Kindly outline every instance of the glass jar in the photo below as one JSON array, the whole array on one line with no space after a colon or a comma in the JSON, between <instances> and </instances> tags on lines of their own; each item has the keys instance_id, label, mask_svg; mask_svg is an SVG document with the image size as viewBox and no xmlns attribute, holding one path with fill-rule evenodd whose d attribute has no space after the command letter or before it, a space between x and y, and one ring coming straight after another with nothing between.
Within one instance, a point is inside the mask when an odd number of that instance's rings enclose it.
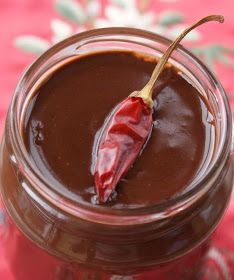
<instances>
[{"instance_id":1,"label":"glass jar","mask_svg":"<svg viewBox=\"0 0 234 280\"><path fill-rule=\"evenodd\" d=\"M169 61L180 69L183 76L198 89L210 105L217 122L216 138L214 152L194 181L185 191L177 196L155 206L142 209L118 210L100 206L81 204L70 196L55 189L52 184L44 178L30 159L23 144L21 130L23 123L23 116L32 92L42 79L64 62L77 56L95 51L116 49L133 50L160 57L166 49L170 41L160 36L141 30L126 28L106 28L108 29L93 30L76 35L61 42L51 48L32 64L24 74L17 87L9 109L1 147L0 168L0 180L1 194L7 213L4 242L5 255L16 280L67 279L95 279L105 280L112 279L163 280L174 279L198 279L202 272L202 263L210 244L212 233L223 215L228 203L232 189L233 175L231 156L232 124L230 108L224 91L219 82L205 66L205 65L184 48L180 46L173 54Z\"/></svg>"}]
</instances>

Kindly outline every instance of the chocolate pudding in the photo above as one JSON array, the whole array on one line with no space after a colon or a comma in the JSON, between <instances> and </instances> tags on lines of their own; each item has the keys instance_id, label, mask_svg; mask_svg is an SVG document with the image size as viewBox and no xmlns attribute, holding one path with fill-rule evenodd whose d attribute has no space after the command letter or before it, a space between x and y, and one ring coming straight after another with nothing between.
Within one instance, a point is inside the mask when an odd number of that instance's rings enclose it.
<instances>
[{"instance_id":1,"label":"chocolate pudding","mask_svg":"<svg viewBox=\"0 0 234 280\"><path fill-rule=\"evenodd\" d=\"M141 89L149 79L156 63L156 59L139 53L123 51L111 51L109 52L98 52L76 58L64 64L50 74L37 88L32 95L26 111L23 132L24 141L31 158L44 177L52 183L54 188L64 193L72 194L74 200L81 202L96 204L93 174L93 166L95 158L95 149L103 123L108 115L115 106L132 92ZM128 173L121 181L106 206L114 208L136 208L154 205L177 195L187 189L202 172L205 164L211 158L215 139L215 120L210 109L202 96L192 83L185 79L180 71L168 63L156 84L154 92L154 120L152 134L147 144Z\"/></svg>"}]
</instances>

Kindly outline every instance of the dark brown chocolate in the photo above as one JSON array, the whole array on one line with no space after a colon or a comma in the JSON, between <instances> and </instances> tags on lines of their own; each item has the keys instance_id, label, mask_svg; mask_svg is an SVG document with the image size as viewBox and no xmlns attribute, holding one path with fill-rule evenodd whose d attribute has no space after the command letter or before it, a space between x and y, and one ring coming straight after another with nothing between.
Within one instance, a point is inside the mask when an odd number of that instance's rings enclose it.
<instances>
[{"instance_id":1,"label":"dark brown chocolate","mask_svg":"<svg viewBox=\"0 0 234 280\"><path fill-rule=\"evenodd\" d=\"M115 105L135 90L139 90L147 83L157 60L128 52L114 51L112 52L94 53L88 56L81 56L64 65L50 76L39 88L32 98L25 117L25 127L23 132L26 146L30 156L44 176L53 183L54 187L66 192L72 192L75 200L95 203L95 192L92 166L95 143L98 137L98 132L107 116ZM182 76L174 66L168 66L164 70L156 84L155 91L155 107L153 132L146 146L132 168L127 175L120 183L111 200L107 205L117 208L131 208L152 205L167 199L185 190L195 177L211 150L214 139L214 123L209 109L196 88L186 80Z\"/></svg>"}]
</instances>

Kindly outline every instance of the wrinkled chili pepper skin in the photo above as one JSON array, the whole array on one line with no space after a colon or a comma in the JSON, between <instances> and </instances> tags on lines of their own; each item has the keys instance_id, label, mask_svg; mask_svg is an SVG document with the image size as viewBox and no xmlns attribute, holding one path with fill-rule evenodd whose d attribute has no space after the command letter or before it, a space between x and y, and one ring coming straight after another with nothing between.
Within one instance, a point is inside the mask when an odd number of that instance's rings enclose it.
<instances>
[{"instance_id":1,"label":"wrinkled chili pepper skin","mask_svg":"<svg viewBox=\"0 0 234 280\"><path fill-rule=\"evenodd\" d=\"M111 194L115 189L119 181L127 172L130 169L143 147L152 130L153 119L152 118L152 109L143 102L142 98L138 97L128 97L119 104L103 128L97 150L94 175L96 190L99 202L106 202Z\"/></svg>"}]
</instances>

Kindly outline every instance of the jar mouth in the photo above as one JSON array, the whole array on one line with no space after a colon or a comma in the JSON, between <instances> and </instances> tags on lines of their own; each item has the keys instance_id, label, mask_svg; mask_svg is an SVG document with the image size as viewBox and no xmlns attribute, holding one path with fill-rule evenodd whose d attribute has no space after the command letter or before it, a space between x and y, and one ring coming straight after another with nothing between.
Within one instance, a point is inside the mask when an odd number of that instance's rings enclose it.
<instances>
[{"instance_id":1,"label":"jar mouth","mask_svg":"<svg viewBox=\"0 0 234 280\"><path fill-rule=\"evenodd\" d=\"M95 42L98 38L105 39L105 36L112 36L112 40L118 40L118 37L125 37L129 36L136 37L148 40L152 42L158 42L166 47L171 43L171 41L159 35L143 30L131 28L114 27L91 30L73 36L60 42L52 47L36 60L26 71L17 86L11 105L9 112L9 126L14 156L19 168L23 173L26 179L30 184L23 183L22 186L27 193L31 196L37 196L37 200L46 200L63 211L82 219L97 223L113 225L122 225L143 224L173 216L189 207L206 193L211 187L223 165L230 152L232 129L231 111L224 89L220 83L203 63L196 57L182 46L179 46L175 51L190 61L205 76L220 95L219 102L219 123L221 131L220 139L217 145L216 151L209 165L203 175L197 180L192 182L186 189L186 191L179 193L176 197L172 197L167 200L151 206L131 209L114 209L103 206L82 202L75 202L67 197L63 196L52 188L50 183L40 172L32 162L27 151L20 133L21 128L20 115L20 108L25 101L21 95L21 91L24 86L29 87L33 85L26 84L27 78L30 73L41 66L52 55L74 44L79 48L91 41Z\"/></svg>"}]
</instances>

